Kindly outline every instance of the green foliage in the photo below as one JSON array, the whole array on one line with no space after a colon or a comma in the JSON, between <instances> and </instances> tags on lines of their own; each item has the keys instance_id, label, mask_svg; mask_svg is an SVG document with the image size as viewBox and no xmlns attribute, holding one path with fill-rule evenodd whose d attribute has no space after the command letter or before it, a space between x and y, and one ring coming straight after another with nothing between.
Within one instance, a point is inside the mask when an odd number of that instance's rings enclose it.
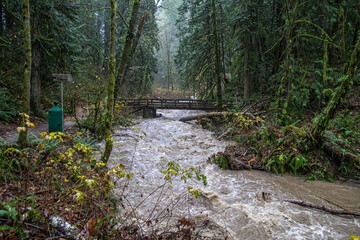
<instances>
[{"instance_id":1,"label":"green foliage","mask_svg":"<svg viewBox=\"0 0 360 240\"><path fill-rule=\"evenodd\" d=\"M180 165L172 161L171 160L168 164L167 169L160 171L165 175L161 178L163 179L170 184L169 187L173 189L172 183L174 179L178 177L186 183L188 181L193 179L193 174L195 174L195 176L198 181L202 181L203 185L206 186L207 184L207 177L203 174L201 173L201 169L196 169L193 167L188 168L190 169L184 169L180 167ZM188 186L188 192L198 198L200 195L199 191L190 186Z\"/></svg>"},{"instance_id":2,"label":"green foliage","mask_svg":"<svg viewBox=\"0 0 360 240\"><path fill-rule=\"evenodd\" d=\"M292 159L291 163L289 165L292 169L293 172L296 177L298 173L298 170L303 169L306 165L307 167L307 161L305 157L301 155L299 156L298 156Z\"/></svg>"},{"instance_id":3,"label":"green foliage","mask_svg":"<svg viewBox=\"0 0 360 240\"><path fill-rule=\"evenodd\" d=\"M23 158L24 154L23 152L17 149L13 148L9 148L5 150L4 149L0 149L0 181L7 182L12 181L10 180L15 180L16 178L15 172L23 170L22 169L22 164L21 162Z\"/></svg>"},{"instance_id":4,"label":"green foliage","mask_svg":"<svg viewBox=\"0 0 360 240\"><path fill-rule=\"evenodd\" d=\"M100 150L100 146L94 143L97 141L88 133L85 134L87 135L83 134L77 134L74 138L74 142L77 143L81 144L86 147L91 149L93 151L98 151Z\"/></svg>"},{"instance_id":5,"label":"green foliage","mask_svg":"<svg viewBox=\"0 0 360 240\"><path fill-rule=\"evenodd\" d=\"M17 110L17 108L16 99L11 96L8 89L6 88L0 88L0 121L4 121L9 122L19 113Z\"/></svg>"},{"instance_id":6,"label":"green foliage","mask_svg":"<svg viewBox=\"0 0 360 240\"><path fill-rule=\"evenodd\" d=\"M214 161L214 163L221 167L221 168L225 170L229 170L230 168L228 158L227 160L226 156L220 154L220 155L215 156Z\"/></svg>"},{"instance_id":7,"label":"green foliage","mask_svg":"<svg viewBox=\"0 0 360 240\"><path fill-rule=\"evenodd\" d=\"M41 218L40 213L36 208L35 201L35 197L29 196L30 197L25 197L12 199L7 202L3 202L0 206L0 217L5 218L7 224L3 225L0 225L0 231L7 231L11 230L15 232L18 237L23 238L28 237L25 231L23 222L30 222L35 221ZM29 206L20 212L18 209L25 205Z\"/></svg>"},{"instance_id":8,"label":"green foliage","mask_svg":"<svg viewBox=\"0 0 360 240\"><path fill-rule=\"evenodd\" d=\"M358 138L358 137L360 133L359 128L360 130L360 114L354 115L351 112L347 111L344 113L340 114L335 118L334 122L335 126L339 129L341 133L348 142L353 144L357 144Z\"/></svg>"},{"instance_id":9,"label":"green foliage","mask_svg":"<svg viewBox=\"0 0 360 240\"><path fill-rule=\"evenodd\" d=\"M114 185L113 179L127 178L132 179L135 173L128 173L120 164L111 169L105 168L103 163L94 157L94 151L99 147L94 143L94 139L89 136L78 133L74 135L66 135L62 133L48 133L43 132L40 138L34 138L28 148L20 150L12 147L0 150L0 182L12 184L16 181L20 188L5 188L6 196L12 196L0 205L0 215L2 219L0 229L6 236L12 234L17 238L35 237L36 233L28 230L27 224L33 224L39 226L47 226L47 220L43 217L43 213L48 211L51 205L51 211L65 211L75 219L82 219L81 224L85 225L89 219L83 219L85 215L99 217L100 223L102 218L100 215L106 212L110 203L109 194Z\"/></svg>"}]
</instances>

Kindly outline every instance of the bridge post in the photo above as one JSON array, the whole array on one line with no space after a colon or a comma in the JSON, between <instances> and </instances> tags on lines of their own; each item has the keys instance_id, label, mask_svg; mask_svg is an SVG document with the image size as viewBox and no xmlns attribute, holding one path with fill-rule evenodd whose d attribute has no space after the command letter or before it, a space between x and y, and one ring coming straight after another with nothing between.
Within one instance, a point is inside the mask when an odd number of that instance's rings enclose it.
<instances>
[{"instance_id":1,"label":"bridge post","mask_svg":"<svg viewBox=\"0 0 360 240\"><path fill-rule=\"evenodd\" d=\"M143 118L155 118L156 116L156 108L146 107L144 107L143 110Z\"/></svg>"}]
</instances>

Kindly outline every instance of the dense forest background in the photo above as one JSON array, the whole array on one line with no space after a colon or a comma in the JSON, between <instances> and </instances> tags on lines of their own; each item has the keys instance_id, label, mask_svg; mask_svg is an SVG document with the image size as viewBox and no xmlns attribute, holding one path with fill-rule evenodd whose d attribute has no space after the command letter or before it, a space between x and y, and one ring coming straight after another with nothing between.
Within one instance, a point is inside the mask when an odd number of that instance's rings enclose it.
<instances>
[{"instance_id":1,"label":"dense forest background","mask_svg":"<svg viewBox=\"0 0 360 240\"><path fill-rule=\"evenodd\" d=\"M117 29L117 58L121 56L127 37L137 34L137 27L143 15L147 11L143 32L133 57L129 59L128 69L125 80L118 91L122 97L129 96L134 97L152 92L153 86L169 89L187 89L200 99L212 99L244 103L262 96L269 96L273 107L281 108L281 121L289 122L292 114L298 113L304 110L318 112L324 107L338 84L338 80L343 74L349 61L358 36L360 17L360 3L356 1L234 1L190 1L170 0L160 1L142 1L135 15L136 21L129 36L128 32L133 1L118 2ZM40 116L58 99L59 84L52 81L52 74L59 73L73 74L74 82L66 87L66 111L70 111L82 101L90 101L105 97L108 68L110 36L110 4L106 1L38 1L30 1L31 15L32 70L31 75L31 109L34 114ZM1 102L1 119L9 121L17 114L19 109L24 55L22 46L23 42L21 0L2 0L0 4L1 64L0 80ZM360 83L357 77L353 82L355 90ZM118 69L121 61L117 61Z\"/></svg>"},{"instance_id":2,"label":"dense forest background","mask_svg":"<svg viewBox=\"0 0 360 240\"><path fill-rule=\"evenodd\" d=\"M360 83L357 68L359 57L360 2L335 0L313 1L289 0L257 1L234 0L230 1L144 0L122 1L115 3L97 0L41 1L31 0L29 16L30 24L28 29L22 0L0 0L1 61L0 72L0 121L13 121L19 112L30 113L39 117L45 117L55 101L59 101L59 82L53 81L53 74L72 74L72 81L65 84L65 100L64 111L69 116L75 116L80 106L87 108L87 117L82 124L76 119L78 125L95 133L101 138L110 137L108 130L114 117L106 114L120 108L118 98L161 97L186 96L169 93L185 91L193 98L209 100L224 108L228 102L232 104L232 111L266 112L275 126L306 125L309 136L319 144L326 131L336 123L340 135L326 133L331 140L352 139L350 145L359 142L358 121L359 95ZM120 123L126 122L119 112L115 112L115 122ZM111 11L115 11L115 17L110 19ZM168 91L165 95L160 91ZM113 69L108 68L115 64Z\"/></svg>"}]
</instances>

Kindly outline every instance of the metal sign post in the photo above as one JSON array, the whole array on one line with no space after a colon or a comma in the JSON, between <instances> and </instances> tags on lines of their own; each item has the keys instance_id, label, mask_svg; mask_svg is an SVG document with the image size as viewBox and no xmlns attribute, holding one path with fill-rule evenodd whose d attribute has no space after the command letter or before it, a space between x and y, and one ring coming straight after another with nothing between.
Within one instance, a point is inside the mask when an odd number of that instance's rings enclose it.
<instances>
[{"instance_id":1,"label":"metal sign post","mask_svg":"<svg viewBox=\"0 0 360 240\"><path fill-rule=\"evenodd\" d=\"M56 81L60 81L61 83L61 100L62 118L62 123L64 129L64 112L63 95L63 82L65 81L69 82L69 83L73 81L72 75L70 74L52 74L53 78L53 81L58 82Z\"/></svg>"}]
</instances>

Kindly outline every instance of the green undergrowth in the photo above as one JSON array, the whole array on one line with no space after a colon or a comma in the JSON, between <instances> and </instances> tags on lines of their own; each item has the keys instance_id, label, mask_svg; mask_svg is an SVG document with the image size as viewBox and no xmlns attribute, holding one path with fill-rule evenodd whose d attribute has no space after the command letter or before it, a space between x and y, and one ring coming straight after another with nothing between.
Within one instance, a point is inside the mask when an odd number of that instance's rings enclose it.
<instances>
[{"instance_id":1,"label":"green undergrowth","mask_svg":"<svg viewBox=\"0 0 360 240\"><path fill-rule=\"evenodd\" d=\"M112 178L131 177L120 165L108 170L103 163L95 158L93 153L99 149L91 137L78 133L71 135L60 133L54 133L48 134L44 132L40 138L32 137L27 147L23 149L14 146L0 147L0 190L1 194L0 213L0 239L17 238L30 238L43 239L53 236L58 236L58 230L54 228L50 222L51 217L59 217L79 230L87 229L91 231L91 235L100 239L104 236L112 235L104 227L111 224L112 215L115 208L116 200L110 192L114 186Z\"/></svg>"},{"instance_id":2,"label":"green undergrowth","mask_svg":"<svg viewBox=\"0 0 360 240\"><path fill-rule=\"evenodd\" d=\"M236 161L241 161L250 167L254 163L261 163L265 170L278 174L290 173L296 176L300 175L305 176L305 180L322 180L333 181L339 178L349 178L360 179L360 160L359 123L360 115L347 112L338 115L324 135L323 142L319 145L315 144L309 135L310 123L298 122L285 126L278 126L267 121L265 121L265 117L257 117L237 114L223 119L203 119L198 122L206 129L212 130L216 129L221 137L233 140L237 143L237 148L239 152L234 153L237 157ZM224 155L218 154L212 159L215 163L224 169L229 169L229 162L232 159L224 159ZM350 153L356 159L350 162L345 156ZM341 155L328 151L335 148Z\"/></svg>"}]
</instances>

